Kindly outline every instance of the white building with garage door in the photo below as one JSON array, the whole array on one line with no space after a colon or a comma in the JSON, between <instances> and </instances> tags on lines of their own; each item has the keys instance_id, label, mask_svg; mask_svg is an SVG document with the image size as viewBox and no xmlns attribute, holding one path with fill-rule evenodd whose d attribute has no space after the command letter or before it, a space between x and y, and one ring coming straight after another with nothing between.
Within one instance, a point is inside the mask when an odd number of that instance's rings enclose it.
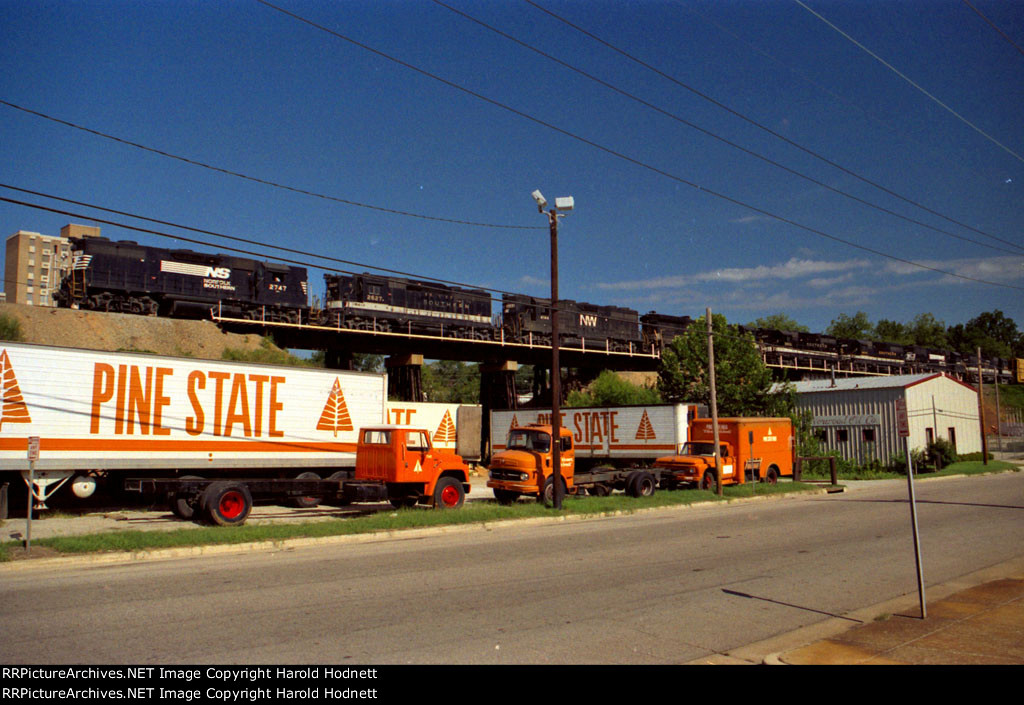
<instances>
[{"instance_id":1,"label":"white building with garage door","mask_svg":"<svg viewBox=\"0 0 1024 705\"><path fill-rule=\"evenodd\" d=\"M952 442L958 454L981 452L981 439L977 390L969 385L940 373L899 376L815 380L792 383L796 390L798 408L813 413L812 427L824 452L837 451L842 457L864 463L874 458L886 463L892 456L903 452L903 439L897 435L896 400L906 400L910 432L909 443L911 449L924 449L935 439L941 438Z\"/></svg>"}]
</instances>

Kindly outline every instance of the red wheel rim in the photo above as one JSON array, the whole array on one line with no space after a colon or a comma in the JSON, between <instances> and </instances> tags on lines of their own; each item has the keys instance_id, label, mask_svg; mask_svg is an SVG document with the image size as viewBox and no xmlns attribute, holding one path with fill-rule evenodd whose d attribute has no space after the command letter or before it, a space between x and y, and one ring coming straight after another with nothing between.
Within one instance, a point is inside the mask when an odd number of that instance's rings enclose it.
<instances>
[{"instance_id":1,"label":"red wheel rim","mask_svg":"<svg viewBox=\"0 0 1024 705\"><path fill-rule=\"evenodd\" d=\"M220 514L226 519L236 519L243 514L245 506L245 502L241 493L237 491L228 491L220 499L218 506Z\"/></svg>"},{"instance_id":2,"label":"red wheel rim","mask_svg":"<svg viewBox=\"0 0 1024 705\"><path fill-rule=\"evenodd\" d=\"M441 500L444 505L448 507L456 507L459 501L459 492L457 488L451 484L442 489L441 496Z\"/></svg>"}]
</instances>

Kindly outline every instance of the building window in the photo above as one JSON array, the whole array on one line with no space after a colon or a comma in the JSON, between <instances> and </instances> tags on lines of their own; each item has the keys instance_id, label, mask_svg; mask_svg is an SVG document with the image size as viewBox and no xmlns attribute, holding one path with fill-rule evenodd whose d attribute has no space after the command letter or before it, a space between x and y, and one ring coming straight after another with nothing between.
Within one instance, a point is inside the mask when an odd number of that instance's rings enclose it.
<instances>
[{"instance_id":1,"label":"building window","mask_svg":"<svg viewBox=\"0 0 1024 705\"><path fill-rule=\"evenodd\" d=\"M956 452L957 443L956 442L956 431L955 427L950 427L946 430L948 430L948 437L949 441L953 447L954 452Z\"/></svg>"},{"instance_id":2,"label":"building window","mask_svg":"<svg viewBox=\"0 0 1024 705\"><path fill-rule=\"evenodd\" d=\"M934 433L934 429L930 427L926 427L925 431L926 435L926 444L931 445L934 441L935 438Z\"/></svg>"},{"instance_id":3,"label":"building window","mask_svg":"<svg viewBox=\"0 0 1024 705\"><path fill-rule=\"evenodd\" d=\"M816 440L825 444L828 440L828 435L827 428L813 428L813 434Z\"/></svg>"},{"instance_id":4,"label":"building window","mask_svg":"<svg viewBox=\"0 0 1024 705\"><path fill-rule=\"evenodd\" d=\"M836 429L836 439L838 443L844 443L848 442L849 438L849 433L848 429Z\"/></svg>"},{"instance_id":5,"label":"building window","mask_svg":"<svg viewBox=\"0 0 1024 705\"><path fill-rule=\"evenodd\" d=\"M875 428L863 428L862 431L862 441L871 443L875 442Z\"/></svg>"}]
</instances>

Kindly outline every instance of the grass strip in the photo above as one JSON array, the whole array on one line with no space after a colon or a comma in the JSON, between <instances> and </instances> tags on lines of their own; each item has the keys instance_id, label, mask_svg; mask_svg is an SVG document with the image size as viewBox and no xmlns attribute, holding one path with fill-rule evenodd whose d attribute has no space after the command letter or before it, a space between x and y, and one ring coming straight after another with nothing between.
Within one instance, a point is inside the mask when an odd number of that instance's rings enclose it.
<instances>
[{"instance_id":1,"label":"grass strip","mask_svg":"<svg viewBox=\"0 0 1024 705\"><path fill-rule=\"evenodd\" d=\"M33 541L33 546L44 546L65 554L104 552L132 552L196 546L220 545L359 534L449 525L477 524L490 522L562 515L601 515L619 513L627 514L651 508L721 501L715 493L698 490L657 491L652 497L634 498L619 494L602 497L567 497L560 513L537 502L522 500L510 506L502 506L494 502L473 502L455 511L438 511L421 507L397 510L387 509L369 515L293 524L248 524L236 527L191 527L168 531L122 531L85 535L43 538ZM820 486L788 482L775 485L749 484L724 488L723 499L819 490ZM10 560L10 549L21 547L21 542L0 543L0 561Z\"/></svg>"}]
</instances>

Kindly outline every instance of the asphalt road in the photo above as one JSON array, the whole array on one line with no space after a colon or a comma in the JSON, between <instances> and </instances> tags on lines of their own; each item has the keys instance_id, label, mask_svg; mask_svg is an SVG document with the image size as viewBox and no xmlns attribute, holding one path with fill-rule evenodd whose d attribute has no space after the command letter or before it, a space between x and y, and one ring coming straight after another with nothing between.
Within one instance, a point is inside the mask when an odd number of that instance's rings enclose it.
<instances>
[{"instance_id":1,"label":"asphalt road","mask_svg":"<svg viewBox=\"0 0 1024 705\"><path fill-rule=\"evenodd\" d=\"M604 519L475 527L400 539L342 542L334 545L100 566L32 567L0 574L0 613L6 635L0 642L1 663L493 663L684 663L702 659L917 590L905 483L889 481L848 493L664 511ZM1024 473L918 482L917 492L926 582L936 584L1024 554Z\"/></svg>"}]
</instances>

